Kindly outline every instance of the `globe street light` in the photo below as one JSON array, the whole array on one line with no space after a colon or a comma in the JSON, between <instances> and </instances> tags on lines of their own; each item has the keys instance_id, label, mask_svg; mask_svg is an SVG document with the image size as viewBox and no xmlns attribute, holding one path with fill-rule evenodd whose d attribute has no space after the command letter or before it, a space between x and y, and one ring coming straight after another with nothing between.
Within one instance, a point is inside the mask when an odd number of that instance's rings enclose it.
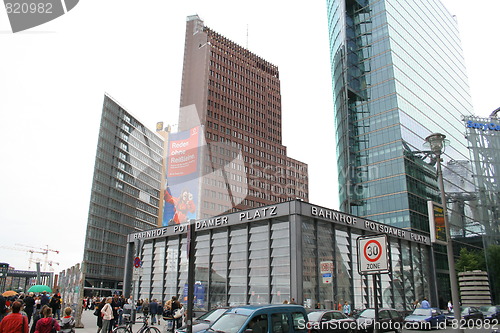
<instances>
[{"instance_id":1,"label":"globe street light","mask_svg":"<svg viewBox=\"0 0 500 333\"><path fill-rule=\"evenodd\" d=\"M437 175L440 189L441 201L443 208L444 222L445 226L447 255L449 270L453 309L455 321L456 319L458 324L460 321L460 303L454 257L453 246L451 239L450 227L447 214L447 209L443 178L441 164L441 155L444 150L446 135L439 133L435 133L428 136L425 140L429 145L431 150L436 157L437 163Z\"/></svg>"}]
</instances>

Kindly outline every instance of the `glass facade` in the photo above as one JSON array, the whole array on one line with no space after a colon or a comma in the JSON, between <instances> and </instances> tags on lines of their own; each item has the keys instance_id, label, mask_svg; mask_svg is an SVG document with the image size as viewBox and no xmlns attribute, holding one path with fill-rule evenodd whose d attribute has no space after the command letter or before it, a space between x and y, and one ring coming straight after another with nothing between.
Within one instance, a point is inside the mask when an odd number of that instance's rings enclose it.
<instances>
[{"instance_id":1,"label":"glass facade","mask_svg":"<svg viewBox=\"0 0 500 333\"><path fill-rule=\"evenodd\" d=\"M371 275L359 275L357 241L358 237L374 234L374 231L382 231L388 235L390 269L388 274L381 274L377 282L378 301L381 306L409 310L415 299L429 298L436 303L438 298L431 289L435 282L431 275L430 240L423 235L393 227L384 229L382 224L346 215L332 210L322 213L323 209L301 201L291 201L261 208L268 212L275 212L266 216L258 214L261 210L253 210L225 215L217 218L226 223L211 226L204 220L193 222L196 227L195 252L195 307L206 310L215 307L248 304L278 304L295 297L298 303L312 308L317 303L321 303L325 308L332 309L346 300L356 309L373 306L373 285ZM165 227L156 230L128 235L129 249L139 255L143 263L140 269L128 266L128 270L135 271L132 293L136 299L157 298L164 301L177 294L186 303L188 266L186 250L187 234L176 227ZM165 285L158 289L157 276L164 276ZM340 214L339 220L332 217ZM346 223L350 217L352 223Z\"/></svg>"},{"instance_id":2,"label":"glass facade","mask_svg":"<svg viewBox=\"0 0 500 333\"><path fill-rule=\"evenodd\" d=\"M436 178L435 161L431 159L423 143L429 134L437 132L445 134L450 143L443 157L445 161L466 161L468 156L460 115L473 113L456 21L439 0L422 1L356 0L327 0L332 75L336 128L340 200L340 210L398 227L429 232L426 200L440 201ZM465 191L470 179L465 179L461 191ZM458 175L451 168L448 174Z\"/></svg>"},{"instance_id":3,"label":"glass facade","mask_svg":"<svg viewBox=\"0 0 500 333\"><path fill-rule=\"evenodd\" d=\"M88 295L92 294L108 295L121 288L120 283L123 281L126 237L130 233L158 226L163 148L163 140L153 132L147 129L135 118L109 96L105 96L98 140L84 250L85 272L85 287ZM149 253L150 257L160 261L161 253ZM152 290L158 290L159 277L154 275L155 282Z\"/></svg>"},{"instance_id":4,"label":"glass facade","mask_svg":"<svg viewBox=\"0 0 500 333\"><path fill-rule=\"evenodd\" d=\"M500 284L492 273L493 262L492 251L500 242L500 209L499 205L500 199L500 126L500 107L487 118L468 116L463 117L473 170L470 178L474 180L475 187L467 193L457 193L455 205L468 213L468 218L459 221L468 226L475 226L475 230L481 233L482 237L478 240L484 247L486 255L486 264L490 271L490 278L494 299L497 303L500 299ZM477 209L469 210L467 205L462 204L467 200L475 201ZM464 238L470 238L470 232L460 234Z\"/></svg>"}]
</instances>

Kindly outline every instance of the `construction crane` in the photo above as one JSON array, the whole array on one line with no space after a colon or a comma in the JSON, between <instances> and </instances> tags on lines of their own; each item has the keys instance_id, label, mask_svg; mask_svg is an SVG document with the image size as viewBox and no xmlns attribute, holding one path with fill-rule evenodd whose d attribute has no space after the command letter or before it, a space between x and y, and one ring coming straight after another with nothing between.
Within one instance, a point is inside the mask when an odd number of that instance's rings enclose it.
<instances>
[{"instance_id":1,"label":"construction crane","mask_svg":"<svg viewBox=\"0 0 500 333\"><path fill-rule=\"evenodd\" d=\"M43 270L45 271L47 270L47 266L49 263L48 254L49 252L53 252L57 254L59 254L59 250L54 250L49 248L49 245L47 245L43 248L39 248L23 244L15 244L15 245L29 248L32 249L27 251L32 251L36 253L40 253L44 255L45 256ZM30 262L29 267L31 267L32 258L30 256ZM50 266L52 267L51 263Z\"/></svg>"},{"instance_id":2,"label":"construction crane","mask_svg":"<svg viewBox=\"0 0 500 333\"><path fill-rule=\"evenodd\" d=\"M31 263L34 262L38 262L41 260L33 259L33 254L36 253L45 255L48 252L44 251L40 251L31 249L26 249L18 248L10 246L0 246L2 248L14 250L18 251L29 252L30 254L30 256L28 260L29 262L28 270L31 270Z\"/></svg>"}]
</instances>

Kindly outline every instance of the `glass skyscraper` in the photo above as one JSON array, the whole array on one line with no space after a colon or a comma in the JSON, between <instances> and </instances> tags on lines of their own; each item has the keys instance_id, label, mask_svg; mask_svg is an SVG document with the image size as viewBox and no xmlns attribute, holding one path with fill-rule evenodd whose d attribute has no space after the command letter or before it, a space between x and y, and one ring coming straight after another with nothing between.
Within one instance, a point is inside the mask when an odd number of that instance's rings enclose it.
<instances>
[{"instance_id":1,"label":"glass skyscraper","mask_svg":"<svg viewBox=\"0 0 500 333\"><path fill-rule=\"evenodd\" d=\"M472 180L466 179L454 169L448 167L450 162L469 160L464 135L462 115L472 114L472 106L456 21L439 0L418 1L414 0L327 0L337 146L340 199L340 210L346 212L395 226L429 232L426 200L440 202L436 175L435 162L423 143L429 134L439 132L446 135L449 143L443 156L444 174L458 176L464 183L462 188L468 188ZM450 187L450 181L445 180L445 186ZM466 170L471 164L463 163Z\"/></svg>"},{"instance_id":2,"label":"glass skyscraper","mask_svg":"<svg viewBox=\"0 0 500 333\"><path fill-rule=\"evenodd\" d=\"M157 227L160 203L163 148L163 139L155 133L146 128L140 121L109 96L105 94L97 147L84 251L85 295L95 294L108 295L121 289L124 273L126 235L133 232L150 229Z\"/></svg>"}]
</instances>

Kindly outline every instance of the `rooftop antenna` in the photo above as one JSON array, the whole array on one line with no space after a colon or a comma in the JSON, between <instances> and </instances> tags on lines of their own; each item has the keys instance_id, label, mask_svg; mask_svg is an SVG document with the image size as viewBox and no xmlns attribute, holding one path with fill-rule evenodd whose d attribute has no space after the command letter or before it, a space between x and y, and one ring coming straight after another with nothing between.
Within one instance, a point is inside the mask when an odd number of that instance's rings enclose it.
<instances>
[{"instance_id":1,"label":"rooftop antenna","mask_svg":"<svg viewBox=\"0 0 500 333\"><path fill-rule=\"evenodd\" d=\"M246 47L248 50L248 32L249 28L248 30L248 25L247 23L246 36Z\"/></svg>"}]
</instances>

